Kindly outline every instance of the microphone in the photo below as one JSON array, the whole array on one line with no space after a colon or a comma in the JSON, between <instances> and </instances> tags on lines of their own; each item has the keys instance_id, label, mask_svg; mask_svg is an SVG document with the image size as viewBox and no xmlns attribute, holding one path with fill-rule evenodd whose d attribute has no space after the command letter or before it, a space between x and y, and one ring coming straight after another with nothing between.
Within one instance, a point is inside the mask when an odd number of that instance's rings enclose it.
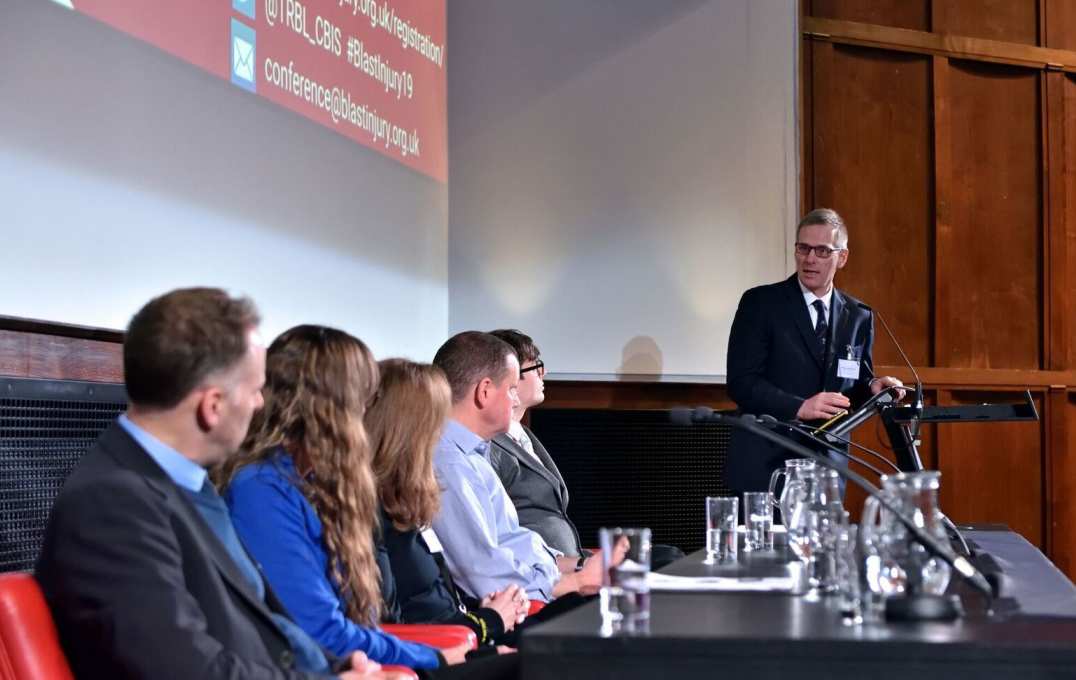
<instances>
[{"instance_id":1,"label":"microphone","mask_svg":"<svg viewBox=\"0 0 1076 680\"><path fill-rule=\"evenodd\" d=\"M898 466L880 453L848 438L830 432L826 432L819 436L805 426L792 422L781 421L769 415L762 415L757 417L764 425L771 421L776 425L782 425L801 434L809 437L831 451L865 467L881 477L885 474L862 459L855 457L832 445L832 440L855 447L883 462L897 474L904 472ZM951 537L955 536L960 543L964 556L973 557L974 553L957 526L948 516L942 513L942 520L950 533ZM999 592L995 587L995 593Z\"/></svg>"},{"instance_id":2,"label":"microphone","mask_svg":"<svg viewBox=\"0 0 1076 680\"><path fill-rule=\"evenodd\" d=\"M700 406L693 409L686 407L676 407L669 410L670 421L674 424L685 426L700 423L705 423L714 420L715 413L712 408L704 406Z\"/></svg>"},{"instance_id":3,"label":"microphone","mask_svg":"<svg viewBox=\"0 0 1076 680\"><path fill-rule=\"evenodd\" d=\"M840 442L852 445L877 458L886 464L896 472L900 472L899 468L891 461L879 453L837 435L828 433L821 437L817 435L807 427L794 422L779 420L773 416L765 414L757 417L760 424L764 426L783 427L807 437L823 446L828 450L833 452L852 462L858 463L880 477L886 474L875 466L834 446L829 442L825 441L825 436Z\"/></svg>"},{"instance_id":4,"label":"microphone","mask_svg":"<svg viewBox=\"0 0 1076 680\"><path fill-rule=\"evenodd\" d=\"M944 561L973 587L984 595L989 604L997 594L991 584L967 558L956 554L947 546L922 529L861 475L837 465L827 457L797 442L792 441L764 427L754 415L731 416L715 412L709 407L699 407L695 409L677 408L670 412L672 422L686 425L710 422L722 423L745 430L802 457L810 459L821 465L834 470L841 476L860 487L901 523L930 554ZM924 597L923 619L929 617L928 609L934 607L933 612L938 612L937 598Z\"/></svg>"},{"instance_id":5,"label":"microphone","mask_svg":"<svg viewBox=\"0 0 1076 680\"><path fill-rule=\"evenodd\" d=\"M860 307L872 313L880 320L885 331L910 371L916 383L914 401L912 405L917 417L913 422L910 436L914 447L918 445L919 439L920 418L923 412L924 400L922 381L914 367L894 335L881 313L871 308L863 303L859 303Z\"/></svg>"}]
</instances>

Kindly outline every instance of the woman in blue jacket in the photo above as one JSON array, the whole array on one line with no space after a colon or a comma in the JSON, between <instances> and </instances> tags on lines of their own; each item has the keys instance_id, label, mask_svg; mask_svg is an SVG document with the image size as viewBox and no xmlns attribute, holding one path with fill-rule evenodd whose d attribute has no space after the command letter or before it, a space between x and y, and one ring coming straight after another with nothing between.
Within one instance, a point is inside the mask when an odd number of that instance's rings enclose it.
<instances>
[{"instance_id":1,"label":"woman in blue jacket","mask_svg":"<svg viewBox=\"0 0 1076 680\"><path fill-rule=\"evenodd\" d=\"M403 641L378 629L382 604L373 537L378 515L377 496L363 421L365 409L377 391L378 367L369 349L359 340L339 330L310 325L291 328L276 339L267 351L263 409L255 416L240 452L218 470L217 480L230 507L236 530L295 621L325 648L340 656L360 649L373 661L425 670L463 661L466 650L463 646L440 652L426 645Z\"/></svg>"}]
</instances>

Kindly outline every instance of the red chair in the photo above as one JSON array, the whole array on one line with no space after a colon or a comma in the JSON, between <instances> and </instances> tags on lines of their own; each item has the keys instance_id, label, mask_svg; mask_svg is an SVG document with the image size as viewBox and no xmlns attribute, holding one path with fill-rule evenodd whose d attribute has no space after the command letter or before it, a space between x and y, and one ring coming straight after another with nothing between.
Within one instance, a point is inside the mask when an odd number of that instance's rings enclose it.
<instances>
[{"instance_id":1,"label":"red chair","mask_svg":"<svg viewBox=\"0 0 1076 680\"><path fill-rule=\"evenodd\" d=\"M469 628L459 625L419 624L386 624L381 627L383 631L406 641L426 644L441 650L467 644L469 649L476 649L478 645L477 635Z\"/></svg>"},{"instance_id":2,"label":"red chair","mask_svg":"<svg viewBox=\"0 0 1076 680\"><path fill-rule=\"evenodd\" d=\"M0 574L0 680L75 680L60 646L56 629L49 610L38 585L29 573Z\"/></svg>"},{"instance_id":3,"label":"red chair","mask_svg":"<svg viewBox=\"0 0 1076 680\"><path fill-rule=\"evenodd\" d=\"M38 585L30 574L20 573L0 574L0 680L75 680L59 642L57 632L50 612ZM395 666L384 666L383 670L397 673L405 677L417 680L418 675L410 668Z\"/></svg>"},{"instance_id":4,"label":"red chair","mask_svg":"<svg viewBox=\"0 0 1076 680\"><path fill-rule=\"evenodd\" d=\"M382 666L382 671L397 673L412 680L418 680L419 677L415 671L407 667L401 666Z\"/></svg>"}]
</instances>

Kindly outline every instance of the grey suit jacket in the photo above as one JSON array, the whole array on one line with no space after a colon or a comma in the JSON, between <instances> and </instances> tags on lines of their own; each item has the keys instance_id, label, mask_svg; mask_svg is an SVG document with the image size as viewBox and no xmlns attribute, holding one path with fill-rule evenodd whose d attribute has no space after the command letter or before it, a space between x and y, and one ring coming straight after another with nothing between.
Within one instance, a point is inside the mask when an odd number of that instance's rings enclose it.
<instances>
[{"instance_id":1,"label":"grey suit jacket","mask_svg":"<svg viewBox=\"0 0 1076 680\"><path fill-rule=\"evenodd\" d=\"M227 551L184 493L121 426L113 424L87 453L66 482L52 509L35 573L55 619L60 640L76 678L157 678L162 680L196 678L295 680L315 677L293 670L295 657L288 640L271 617L285 611L267 584L263 603Z\"/></svg>"},{"instance_id":2,"label":"grey suit jacket","mask_svg":"<svg viewBox=\"0 0 1076 680\"><path fill-rule=\"evenodd\" d=\"M490 462L516 508L521 525L539 534L549 546L569 556L581 555L581 548L578 531L567 515L568 490L559 471L543 445L529 429L524 427L541 462L540 463L506 434L499 435L491 441Z\"/></svg>"}]
</instances>

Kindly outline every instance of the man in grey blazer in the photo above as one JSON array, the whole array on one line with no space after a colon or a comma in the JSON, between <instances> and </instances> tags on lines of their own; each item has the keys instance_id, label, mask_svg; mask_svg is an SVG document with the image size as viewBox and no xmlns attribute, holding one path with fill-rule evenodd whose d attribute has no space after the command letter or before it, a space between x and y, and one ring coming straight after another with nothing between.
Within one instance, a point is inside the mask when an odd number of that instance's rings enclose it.
<instances>
[{"instance_id":1,"label":"man in grey blazer","mask_svg":"<svg viewBox=\"0 0 1076 680\"><path fill-rule=\"evenodd\" d=\"M556 465L544 447L532 431L521 423L526 410L544 401L544 363L539 359L540 353L532 339L519 331L502 329L490 332L510 345L519 359L521 374L517 392L520 403L514 408L509 431L491 439L490 461L516 508L521 525L539 534L549 546L569 556L585 556L576 527L567 516L568 489Z\"/></svg>"},{"instance_id":2,"label":"man in grey blazer","mask_svg":"<svg viewBox=\"0 0 1076 680\"><path fill-rule=\"evenodd\" d=\"M513 410L512 419L508 432L491 439L490 462L516 508L521 525L539 534L549 546L563 552L565 556L578 556L578 570L590 553L582 547L577 528L567 515L569 496L566 484L551 456L532 431L521 423L526 410L543 402L545 369L539 351L532 338L517 330L500 329L490 333L510 345L518 358L521 371L517 392L519 404ZM652 568L657 569L685 556L676 546L653 544L651 558Z\"/></svg>"}]
</instances>

